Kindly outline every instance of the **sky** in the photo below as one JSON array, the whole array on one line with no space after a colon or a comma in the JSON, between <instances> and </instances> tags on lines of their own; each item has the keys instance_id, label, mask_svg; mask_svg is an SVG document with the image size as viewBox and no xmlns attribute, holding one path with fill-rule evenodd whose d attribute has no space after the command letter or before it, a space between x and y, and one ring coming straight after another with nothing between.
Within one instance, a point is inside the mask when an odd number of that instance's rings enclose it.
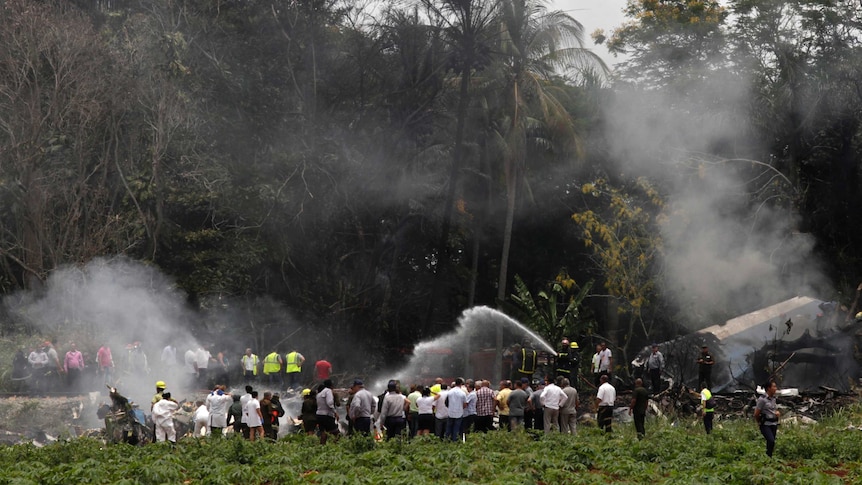
<instances>
[{"instance_id":1,"label":"sky","mask_svg":"<svg viewBox=\"0 0 862 485\"><path fill-rule=\"evenodd\" d=\"M625 20L623 9L627 0L551 0L550 5L552 9L565 11L584 25L587 44L611 66L618 61L602 46L596 46L589 37L592 32L600 28L605 30L606 34L610 34L614 28L622 24Z\"/></svg>"}]
</instances>

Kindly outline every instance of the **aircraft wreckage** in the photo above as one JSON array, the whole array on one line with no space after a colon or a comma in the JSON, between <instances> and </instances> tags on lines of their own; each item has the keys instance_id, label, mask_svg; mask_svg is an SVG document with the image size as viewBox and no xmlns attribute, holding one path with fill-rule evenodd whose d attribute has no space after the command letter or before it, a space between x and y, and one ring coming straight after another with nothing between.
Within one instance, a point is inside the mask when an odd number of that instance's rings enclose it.
<instances>
[{"instance_id":1,"label":"aircraft wreckage","mask_svg":"<svg viewBox=\"0 0 862 485\"><path fill-rule=\"evenodd\" d=\"M796 388L801 392L817 391L826 388L846 393L855 385L860 375L860 355L858 349L862 339L861 325L838 308L837 303L799 296L661 344L660 349L667 361L663 378L691 388L697 387L698 367L696 363L702 345L707 345L716 363L712 371L713 391L730 392L738 390L751 390L771 378L777 379L781 388ZM631 364L636 368L642 368L651 350L645 347Z\"/></svg>"}]
</instances>

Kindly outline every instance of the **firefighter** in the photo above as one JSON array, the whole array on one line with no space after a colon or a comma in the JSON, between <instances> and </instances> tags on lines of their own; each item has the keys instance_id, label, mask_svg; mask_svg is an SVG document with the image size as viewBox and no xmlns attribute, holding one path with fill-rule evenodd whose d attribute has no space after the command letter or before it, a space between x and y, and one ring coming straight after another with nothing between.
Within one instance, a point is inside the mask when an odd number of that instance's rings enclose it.
<instances>
[{"instance_id":1,"label":"firefighter","mask_svg":"<svg viewBox=\"0 0 862 485\"><path fill-rule=\"evenodd\" d=\"M570 378L571 376L571 364L569 356L570 343L568 339L564 337L559 345L555 362L555 376L559 377Z\"/></svg>"},{"instance_id":2,"label":"firefighter","mask_svg":"<svg viewBox=\"0 0 862 485\"><path fill-rule=\"evenodd\" d=\"M166 383L160 380L155 383L156 393L151 401L151 412L154 405L161 400L162 400L164 392L166 388Z\"/></svg>"},{"instance_id":3,"label":"firefighter","mask_svg":"<svg viewBox=\"0 0 862 485\"><path fill-rule=\"evenodd\" d=\"M571 341L569 347L568 355L571 373L570 382L575 389L578 389L580 358L580 350L577 341Z\"/></svg>"},{"instance_id":4,"label":"firefighter","mask_svg":"<svg viewBox=\"0 0 862 485\"><path fill-rule=\"evenodd\" d=\"M536 371L538 356L537 351L529 346L529 342L523 347L516 344L514 348L513 356L516 369L515 374L515 380L519 380L523 377L532 378Z\"/></svg>"}]
</instances>

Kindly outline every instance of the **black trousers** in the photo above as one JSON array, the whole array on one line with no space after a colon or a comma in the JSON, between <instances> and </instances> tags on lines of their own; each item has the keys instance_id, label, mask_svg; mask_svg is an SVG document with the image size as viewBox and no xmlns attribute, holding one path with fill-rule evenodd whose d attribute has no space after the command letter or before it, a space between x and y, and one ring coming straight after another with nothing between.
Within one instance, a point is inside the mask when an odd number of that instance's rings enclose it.
<instances>
[{"instance_id":1,"label":"black trousers","mask_svg":"<svg viewBox=\"0 0 862 485\"><path fill-rule=\"evenodd\" d=\"M760 425L760 430L766 441L766 454L770 457L772 457L775 445L776 438L778 429L778 425Z\"/></svg>"},{"instance_id":2,"label":"black trousers","mask_svg":"<svg viewBox=\"0 0 862 485\"><path fill-rule=\"evenodd\" d=\"M713 428L713 424L714 412L704 412L703 420L705 428L706 434L710 434Z\"/></svg>"},{"instance_id":3,"label":"black trousers","mask_svg":"<svg viewBox=\"0 0 862 485\"><path fill-rule=\"evenodd\" d=\"M599 406L597 415L599 427L607 432L612 432L613 406Z\"/></svg>"},{"instance_id":4,"label":"black trousers","mask_svg":"<svg viewBox=\"0 0 862 485\"><path fill-rule=\"evenodd\" d=\"M648 373L651 381L651 387L653 394L658 394L661 390L661 369L649 369Z\"/></svg>"},{"instance_id":5,"label":"black trousers","mask_svg":"<svg viewBox=\"0 0 862 485\"><path fill-rule=\"evenodd\" d=\"M645 435L645 420L646 414L634 414L633 417L637 435L638 439L642 439Z\"/></svg>"}]
</instances>

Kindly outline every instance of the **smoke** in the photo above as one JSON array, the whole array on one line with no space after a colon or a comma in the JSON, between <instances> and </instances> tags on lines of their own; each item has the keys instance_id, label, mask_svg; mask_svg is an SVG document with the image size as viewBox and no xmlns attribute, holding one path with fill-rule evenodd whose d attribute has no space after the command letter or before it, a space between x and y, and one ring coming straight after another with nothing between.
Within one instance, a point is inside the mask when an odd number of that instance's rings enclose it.
<instances>
[{"instance_id":1,"label":"smoke","mask_svg":"<svg viewBox=\"0 0 862 485\"><path fill-rule=\"evenodd\" d=\"M609 121L606 136L613 141L611 154L627 177L646 176L665 191L666 206L660 226L664 246L660 276L662 296L678 310L680 322L695 330L782 300L791 296L829 292L829 284L814 254L815 238L797 231L799 217L791 207L795 187L765 160L746 160L767 152L753 137L747 123L748 85L745 79L725 77L702 82L696 92L685 92L620 90L606 112Z\"/></svg>"}]
</instances>

